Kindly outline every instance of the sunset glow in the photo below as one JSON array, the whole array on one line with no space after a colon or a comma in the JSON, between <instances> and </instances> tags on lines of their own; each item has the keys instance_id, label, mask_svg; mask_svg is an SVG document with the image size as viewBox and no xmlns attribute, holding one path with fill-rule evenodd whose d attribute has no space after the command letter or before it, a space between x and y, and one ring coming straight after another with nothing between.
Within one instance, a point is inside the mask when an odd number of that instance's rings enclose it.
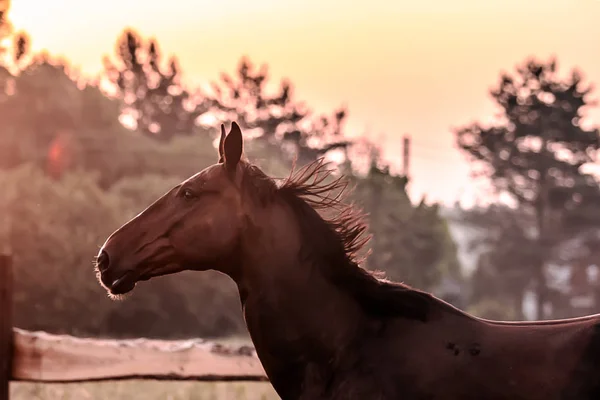
<instances>
[{"instance_id":1,"label":"sunset glow","mask_svg":"<svg viewBox=\"0 0 600 400\"><path fill-rule=\"evenodd\" d=\"M387 159L400 167L402 136L409 133L413 139L411 162L411 195L450 203L460 197L469 198L475 188L468 176L468 167L454 147L452 128L477 120L488 121L495 112L487 92L497 83L501 71L510 71L530 55L545 59L556 54L562 73L577 66L591 83L600 83L600 54L598 50L600 2L592 0L532 0L525 2L514 0L465 0L391 1L377 0L348 2L307 0L300 2L277 2L273 0L174 1L108 0L102 2L13 0L10 16L17 30L25 30L32 36L32 50L47 49L52 54L65 56L86 74L95 75L102 69L102 55L112 54L116 39L125 26L133 27L143 35L156 37L163 52L177 55L189 84L202 85L218 78L221 71L233 71L242 55L247 55L257 64L268 63L274 82L286 76L294 83L296 96L319 112L329 112L345 103L349 108L348 133L353 136L368 134L382 146ZM589 115L594 123L600 123L600 112L595 108Z\"/></svg>"}]
</instances>

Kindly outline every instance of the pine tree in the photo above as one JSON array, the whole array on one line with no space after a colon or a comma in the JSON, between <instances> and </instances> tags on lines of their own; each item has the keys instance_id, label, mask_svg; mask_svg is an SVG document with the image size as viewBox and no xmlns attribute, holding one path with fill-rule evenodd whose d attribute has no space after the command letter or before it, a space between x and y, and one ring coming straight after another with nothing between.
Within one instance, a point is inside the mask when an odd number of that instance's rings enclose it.
<instances>
[{"instance_id":1,"label":"pine tree","mask_svg":"<svg viewBox=\"0 0 600 400\"><path fill-rule=\"evenodd\" d=\"M532 215L534 223L530 228L535 234L535 239L530 246L535 246L535 260L531 262L529 275L537 293L538 305L538 318L543 318L545 305L549 303L548 274L547 267L549 262L558 257L557 251L564 242L599 226L597 207L600 197L599 185L595 177L585 171L584 167L595 160L595 155L600 145L598 130L582 127L582 112L587 105L591 87L584 85L581 74L574 69L566 80L558 77L556 60L545 63L532 59L518 67L515 75L502 74L498 87L490 93L501 110L502 121L487 128L477 123L456 130L456 140L459 147L473 162L475 176L484 177L490 180L496 194L508 194L523 212Z\"/></svg>"},{"instance_id":2,"label":"pine tree","mask_svg":"<svg viewBox=\"0 0 600 400\"><path fill-rule=\"evenodd\" d=\"M300 166L316 159L331 150L339 148L344 149L351 143L343 137L343 123L348 114L344 107L334 111L332 116L314 116L311 110L293 97L293 86L289 81L283 80L274 94L268 93L267 86L269 78L268 68L264 65L258 68L247 58L243 57L240 61L234 77L223 72L220 83L213 83L214 98L213 102L225 119L237 119L244 130L255 130L259 140L280 148L282 143L291 144L292 155Z\"/></svg>"},{"instance_id":3,"label":"pine tree","mask_svg":"<svg viewBox=\"0 0 600 400\"><path fill-rule=\"evenodd\" d=\"M170 57L166 67L162 66L162 56L157 43L154 39L144 40L132 30L126 29L117 42L116 61L111 61L108 57L104 58L106 74L115 87L118 96L123 102L123 114L133 118L138 131L151 137L161 140L168 140L177 135L190 135L197 131L197 119L211 110L211 103L198 92L193 94L183 87L181 80L181 74L176 57Z\"/></svg>"}]
</instances>

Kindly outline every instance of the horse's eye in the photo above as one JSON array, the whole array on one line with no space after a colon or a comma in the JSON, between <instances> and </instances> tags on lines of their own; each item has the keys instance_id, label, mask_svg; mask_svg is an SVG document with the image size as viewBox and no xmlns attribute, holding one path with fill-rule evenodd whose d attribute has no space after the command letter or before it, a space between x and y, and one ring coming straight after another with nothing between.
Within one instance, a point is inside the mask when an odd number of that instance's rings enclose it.
<instances>
[{"instance_id":1,"label":"horse's eye","mask_svg":"<svg viewBox=\"0 0 600 400\"><path fill-rule=\"evenodd\" d=\"M196 196L194 192L193 192L189 189L184 189L182 194L183 198L187 199L188 200L196 198Z\"/></svg>"}]
</instances>

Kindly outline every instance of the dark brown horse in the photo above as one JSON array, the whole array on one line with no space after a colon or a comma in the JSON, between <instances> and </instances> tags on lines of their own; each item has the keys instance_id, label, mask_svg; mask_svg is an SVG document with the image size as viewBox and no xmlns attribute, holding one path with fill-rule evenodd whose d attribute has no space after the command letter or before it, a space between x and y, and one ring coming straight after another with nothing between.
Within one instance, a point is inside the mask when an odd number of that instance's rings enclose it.
<instances>
[{"instance_id":1,"label":"dark brown horse","mask_svg":"<svg viewBox=\"0 0 600 400\"><path fill-rule=\"evenodd\" d=\"M496 322L475 318L424 292L377 278L356 264L355 254L366 241L361 215L343 203L338 195L345 185L341 178L328 180L329 172L321 160L309 165L279 184L242 158L243 146L242 133L235 122L227 136L223 127L218 162L181 183L111 235L99 252L96 262L100 280L113 297L132 291L137 281L185 270L217 270L230 276L238 286L245 320L254 345L273 386L283 399L440 399L507 400L600 399L600 315L559 321L511 323ZM324 219L317 211L318 207L338 211L332 219Z\"/></svg>"}]
</instances>

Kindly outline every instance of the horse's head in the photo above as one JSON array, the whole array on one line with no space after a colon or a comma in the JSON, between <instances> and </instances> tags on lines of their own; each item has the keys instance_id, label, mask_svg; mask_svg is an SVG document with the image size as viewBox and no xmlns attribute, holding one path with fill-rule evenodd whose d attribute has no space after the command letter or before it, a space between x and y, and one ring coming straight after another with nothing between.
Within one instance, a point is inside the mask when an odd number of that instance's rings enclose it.
<instances>
[{"instance_id":1,"label":"horse's head","mask_svg":"<svg viewBox=\"0 0 600 400\"><path fill-rule=\"evenodd\" d=\"M241 172L244 162L240 161L243 150L242 134L238 125L234 122L228 135L224 134L226 129L221 125L221 138L218 151L219 161L184 181L169 191L138 215L110 235L100 250L97 259L96 266L100 281L112 295L124 294L132 290L138 281L186 270L222 269L234 262L242 230L244 217L240 186Z\"/></svg>"}]
</instances>

